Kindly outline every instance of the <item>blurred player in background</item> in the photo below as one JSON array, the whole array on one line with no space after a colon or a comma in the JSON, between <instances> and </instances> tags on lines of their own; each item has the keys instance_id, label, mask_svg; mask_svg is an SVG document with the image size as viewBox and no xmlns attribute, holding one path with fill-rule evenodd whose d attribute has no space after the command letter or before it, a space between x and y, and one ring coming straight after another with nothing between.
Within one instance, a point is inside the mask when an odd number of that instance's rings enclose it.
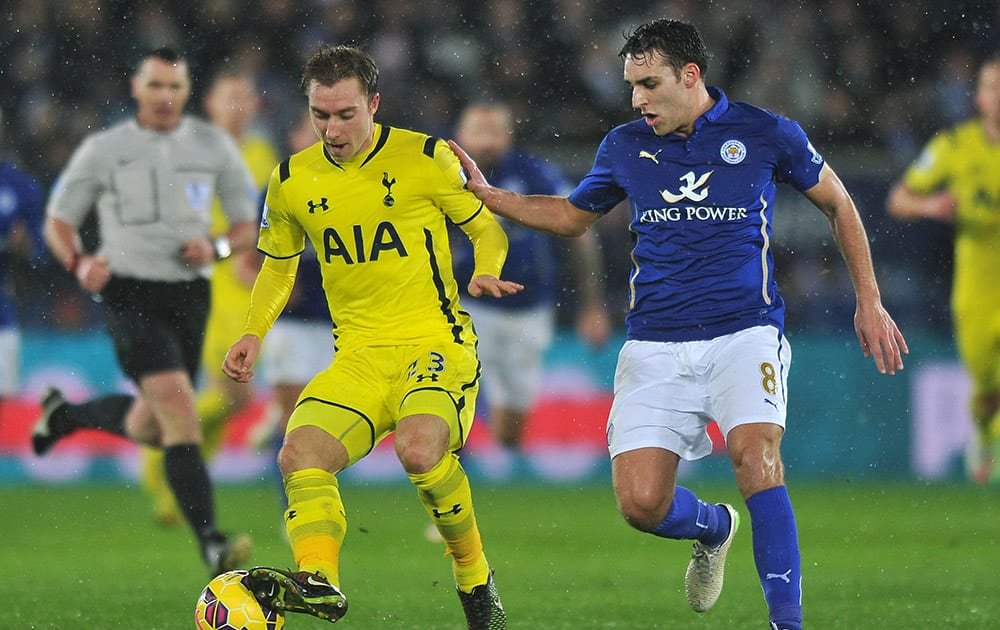
<instances>
[{"instance_id":1,"label":"blurred player in background","mask_svg":"<svg viewBox=\"0 0 1000 630\"><path fill-rule=\"evenodd\" d=\"M0 339L0 409L6 400L18 393L20 384L21 341L13 295L8 284L7 271L12 267L15 257L34 263L39 262L45 253L45 247L42 231L44 219L44 201L41 186L34 178L19 167L12 156L0 155ZM0 147L3 147L3 113L0 109Z\"/></svg>"},{"instance_id":2,"label":"blurred player in background","mask_svg":"<svg viewBox=\"0 0 1000 630\"><path fill-rule=\"evenodd\" d=\"M98 429L163 449L167 482L197 540L211 575L235 568L249 557L250 541L245 535L229 539L217 529L212 484L200 449L202 437L194 393L210 301L209 277L215 260L252 248L256 221L257 190L233 140L220 129L183 113L192 89L187 61L174 50L163 48L143 56L130 84L137 107L135 117L88 137L76 151L55 185L46 210L45 238L52 253L76 279L82 289L100 299L120 367L138 386L139 395L113 394L78 404L68 403L57 389L51 388L42 399L43 414L33 430L32 441L36 455L45 455L60 439L80 429ZM96 207L102 248L96 253L83 252L79 226ZM211 205L217 195L230 225L224 248L211 237Z\"/></svg>"},{"instance_id":3,"label":"blurred player in background","mask_svg":"<svg viewBox=\"0 0 1000 630\"><path fill-rule=\"evenodd\" d=\"M556 304L560 299L557 285L560 266L553 237L500 218L509 242L507 272L525 286L524 290L503 300L463 296L463 304L473 317L483 369L483 388L489 407L489 419L494 438L504 447L516 453L521 446L527 413L534 402L540 385L544 352L550 346L556 328ZM461 112L455 133L458 141L497 186L523 194L564 195L571 191L571 185L556 168L516 147L513 115L510 107L502 103L474 102ZM603 302L603 273L599 245L593 233L589 233L570 241L573 253L571 268L577 282L576 312L577 334L597 349L606 343L612 332L610 319ZM465 239L454 239L456 278L460 284L471 279L474 263L470 246Z\"/></svg>"},{"instance_id":4,"label":"blurred player in background","mask_svg":"<svg viewBox=\"0 0 1000 630\"><path fill-rule=\"evenodd\" d=\"M468 479L456 455L467 439L474 416L480 371L471 317L460 307L458 287L452 272L447 219L460 226L476 246L476 272L469 293L500 297L517 292L522 286L498 279L508 250L505 233L489 211L466 189L457 158L440 139L373 122L381 99L377 89L378 69L369 54L350 46L323 46L306 62L302 84L319 142L281 163L270 178L257 248L266 256L254 285L246 330L227 355L223 371L241 382L249 381L264 337L284 307L295 281L298 263L308 237L318 254L336 341L334 361L307 384L291 416L279 458L288 500L285 521L297 571L260 567L250 570L251 589L266 606L335 621L346 613L347 601L340 589L340 553L348 525L336 475L368 455L380 441L392 434L397 457L446 543L459 596L470 630L505 628L506 618L482 544Z\"/></svg>"},{"instance_id":5,"label":"blurred player in background","mask_svg":"<svg viewBox=\"0 0 1000 630\"><path fill-rule=\"evenodd\" d=\"M233 337L242 330L259 259L253 249L247 249L215 262L211 280L211 304L202 353L202 383L197 399L198 414L201 419L203 436L202 451L206 461L210 461L221 445L226 420L252 403L253 390L249 384L239 383L224 377L219 370ZM204 110L212 124L228 133L237 144L259 190L263 190L271 171L279 158L271 142L251 129L260 105L260 96L253 77L243 73L225 70L214 76L204 100ZM153 498L155 514L160 522L167 525L178 524L184 520L165 478L162 449L144 447L143 454L142 485ZM226 235L231 226L217 198L212 207L210 232L218 247L230 248Z\"/></svg>"},{"instance_id":6,"label":"blurred player in background","mask_svg":"<svg viewBox=\"0 0 1000 630\"><path fill-rule=\"evenodd\" d=\"M997 442L1000 435L1000 284L995 275L1000 269L1000 56L994 56L981 65L976 84L975 103L979 116L935 136L925 147L920 156L890 190L886 205L891 215L902 220L927 219L955 224L954 269L951 303L955 339L959 354L972 380L971 410L975 429L967 454L967 468L970 478L979 483L989 482L995 463Z\"/></svg>"},{"instance_id":7,"label":"blurred player in background","mask_svg":"<svg viewBox=\"0 0 1000 630\"><path fill-rule=\"evenodd\" d=\"M620 511L630 526L660 537L696 541L684 581L688 604L697 612L708 611L721 595L726 557L740 521L732 505L707 503L677 482L678 461L703 458L713 450L706 428L714 419L725 436L737 483L751 516L755 562L773 630L802 629L801 567L796 525L779 450L785 424L790 349L783 333L784 304L777 290L770 247L776 182L787 182L803 193L828 219L853 280L857 303L855 326L861 347L883 373L902 369L903 337L882 305L864 229L850 195L796 123L753 106L729 101L722 90L705 84L708 50L694 25L662 18L642 25L629 35L621 53L634 107L643 118L610 130L599 148L592 169L569 197L522 195L491 186L469 157L452 142L469 176L468 187L496 213L534 228L568 236L578 235L627 197L632 207L631 300L626 322L627 340L619 356L608 433L614 489Z\"/></svg>"}]
</instances>

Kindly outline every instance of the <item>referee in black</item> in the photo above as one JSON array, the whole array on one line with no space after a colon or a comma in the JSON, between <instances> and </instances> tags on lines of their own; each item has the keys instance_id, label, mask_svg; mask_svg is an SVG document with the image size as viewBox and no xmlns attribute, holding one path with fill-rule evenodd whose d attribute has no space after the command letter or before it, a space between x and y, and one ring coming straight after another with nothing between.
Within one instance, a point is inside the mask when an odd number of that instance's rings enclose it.
<instances>
[{"instance_id":1,"label":"referee in black","mask_svg":"<svg viewBox=\"0 0 1000 630\"><path fill-rule=\"evenodd\" d=\"M200 451L201 429L196 409L194 391L210 300L209 279L214 261L256 243L257 191L236 145L225 133L205 121L183 114L192 89L187 61L176 50L160 49L143 55L131 79L131 94L137 105L135 116L84 139L55 184L46 209L45 239L52 253L76 279L82 289L100 299L120 367L138 386L138 395L114 394L79 404L68 404L59 390L51 387L42 398L43 413L32 432L33 449L38 456L47 453L58 440L81 428L97 429L123 436L135 442L163 448L167 480L199 542L202 555L212 575L235 568L249 559L250 539L244 535L228 537L217 529L211 482ZM226 238L209 239L210 208L217 195L232 227ZM96 208L101 244L97 252L84 252L79 227Z\"/></svg>"}]
</instances>

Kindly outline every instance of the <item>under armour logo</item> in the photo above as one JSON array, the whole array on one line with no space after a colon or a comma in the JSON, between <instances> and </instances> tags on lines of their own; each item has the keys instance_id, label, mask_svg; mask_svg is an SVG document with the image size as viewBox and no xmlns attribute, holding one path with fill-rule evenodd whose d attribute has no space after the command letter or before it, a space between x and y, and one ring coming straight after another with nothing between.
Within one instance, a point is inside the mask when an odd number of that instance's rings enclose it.
<instances>
[{"instance_id":1,"label":"under armour logo","mask_svg":"<svg viewBox=\"0 0 1000 630\"><path fill-rule=\"evenodd\" d=\"M675 194L667 190L660 191L662 198L669 203L675 203L684 199L696 202L700 202L706 198L710 189L706 184L708 180L714 171L709 171L697 179L693 171L690 171L678 179L686 183L680 186L680 192ZM704 186L703 190L699 191L697 190Z\"/></svg>"},{"instance_id":2,"label":"under armour logo","mask_svg":"<svg viewBox=\"0 0 1000 630\"><path fill-rule=\"evenodd\" d=\"M451 510L442 512L435 508L432 511L434 517L437 518L450 514L458 515L462 510L461 504L454 504Z\"/></svg>"},{"instance_id":3,"label":"under armour logo","mask_svg":"<svg viewBox=\"0 0 1000 630\"><path fill-rule=\"evenodd\" d=\"M391 194L391 188L397 181L394 177L390 182L388 173L384 171L383 175L382 184L387 190L386 194L383 200L383 204L387 207L390 207L394 205L395 201Z\"/></svg>"},{"instance_id":4,"label":"under armour logo","mask_svg":"<svg viewBox=\"0 0 1000 630\"><path fill-rule=\"evenodd\" d=\"M426 378L433 382L437 382L439 380L439 376L436 374L431 374L427 375L423 374L416 375L417 382L423 382Z\"/></svg>"},{"instance_id":5,"label":"under armour logo","mask_svg":"<svg viewBox=\"0 0 1000 630\"><path fill-rule=\"evenodd\" d=\"M786 584L791 582L789 576L792 570L791 568L785 572L780 574L776 573L767 573L765 579L766 580L775 579L779 579L783 580Z\"/></svg>"},{"instance_id":6,"label":"under armour logo","mask_svg":"<svg viewBox=\"0 0 1000 630\"><path fill-rule=\"evenodd\" d=\"M286 520L290 520L294 519L297 515L297 511L295 510L289 510L286 514Z\"/></svg>"},{"instance_id":7,"label":"under armour logo","mask_svg":"<svg viewBox=\"0 0 1000 630\"><path fill-rule=\"evenodd\" d=\"M309 213L314 215L316 209L320 209L324 212L329 211L328 198L322 197L319 202L315 202L312 200L308 200Z\"/></svg>"},{"instance_id":8,"label":"under armour logo","mask_svg":"<svg viewBox=\"0 0 1000 630\"><path fill-rule=\"evenodd\" d=\"M663 150L657 150L655 154L644 150L640 150L638 157L643 158L647 158L654 162L654 163L659 164L657 156Z\"/></svg>"}]
</instances>

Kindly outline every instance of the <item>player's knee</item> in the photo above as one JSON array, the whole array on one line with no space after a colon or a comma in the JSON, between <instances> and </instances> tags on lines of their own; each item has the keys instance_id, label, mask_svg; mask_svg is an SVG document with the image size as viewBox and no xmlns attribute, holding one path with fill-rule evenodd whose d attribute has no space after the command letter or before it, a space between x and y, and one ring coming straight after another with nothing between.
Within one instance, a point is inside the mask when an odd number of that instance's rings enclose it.
<instances>
[{"instance_id":1,"label":"player's knee","mask_svg":"<svg viewBox=\"0 0 1000 630\"><path fill-rule=\"evenodd\" d=\"M672 500L672 496L665 496L661 493L649 488L640 488L625 492L618 492L618 508L625 521L635 529L645 532L651 532L662 522L666 515Z\"/></svg>"},{"instance_id":2,"label":"player's knee","mask_svg":"<svg viewBox=\"0 0 1000 630\"><path fill-rule=\"evenodd\" d=\"M428 472L440 461L449 448L450 436L449 428L443 419L432 415L420 415L406 418L399 422L394 438L395 451L402 466L408 474L422 474Z\"/></svg>"},{"instance_id":3,"label":"player's knee","mask_svg":"<svg viewBox=\"0 0 1000 630\"><path fill-rule=\"evenodd\" d=\"M397 456L404 470L409 474L422 474L431 470L441 459L445 455L445 450L425 442L413 442L401 443L397 441L396 446Z\"/></svg>"},{"instance_id":4,"label":"player's knee","mask_svg":"<svg viewBox=\"0 0 1000 630\"><path fill-rule=\"evenodd\" d=\"M294 472L311 468L316 468L335 473L347 467L348 463L348 457L345 447L325 433L308 432L297 436L290 434L285 441L278 453L277 462L281 473L286 476ZM329 439L314 439L324 437ZM304 439L295 439L299 437Z\"/></svg>"},{"instance_id":5,"label":"player's knee","mask_svg":"<svg viewBox=\"0 0 1000 630\"><path fill-rule=\"evenodd\" d=\"M732 458L737 484L744 499L763 490L784 484L784 468L783 463L777 450L766 452L754 449L744 451Z\"/></svg>"}]
</instances>

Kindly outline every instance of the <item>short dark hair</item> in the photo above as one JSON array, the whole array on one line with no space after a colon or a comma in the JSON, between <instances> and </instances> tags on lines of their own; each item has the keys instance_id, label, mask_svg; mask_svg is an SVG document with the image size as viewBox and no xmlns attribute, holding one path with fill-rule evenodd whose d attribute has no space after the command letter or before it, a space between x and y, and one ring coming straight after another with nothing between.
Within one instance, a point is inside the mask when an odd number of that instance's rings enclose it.
<instances>
[{"instance_id":1,"label":"short dark hair","mask_svg":"<svg viewBox=\"0 0 1000 630\"><path fill-rule=\"evenodd\" d=\"M314 81L324 86L331 86L342 79L357 78L366 96L370 99L377 91L378 69L372 57L358 47L342 45L322 45L306 62L300 85L302 92L308 95L310 84Z\"/></svg>"},{"instance_id":2,"label":"short dark hair","mask_svg":"<svg viewBox=\"0 0 1000 630\"><path fill-rule=\"evenodd\" d=\"M626 35L626 43L618 54L623 59L627 56L639 58L652 54L658 54L665 63L679 73L682 67L688 63L694 63L700 68L702 76L707 74L709 54L706 46L697 28L690 23L666 18L661 18L641 25L631 33Z\"/></svg>"},{"instance_id":3,"label":"short dark hair","mask_svg":"<svg viewBox=\"0 0 1000 630\"><path fill-rule=\"evenodd\" d=\"M173 64L186 63L186 57L178 50L171 47L161 47L144 51L138 59L133 73L137 74L140 72L145 61L152 59L157 59L169 64Z\"/></svg>"}]
</instances>

